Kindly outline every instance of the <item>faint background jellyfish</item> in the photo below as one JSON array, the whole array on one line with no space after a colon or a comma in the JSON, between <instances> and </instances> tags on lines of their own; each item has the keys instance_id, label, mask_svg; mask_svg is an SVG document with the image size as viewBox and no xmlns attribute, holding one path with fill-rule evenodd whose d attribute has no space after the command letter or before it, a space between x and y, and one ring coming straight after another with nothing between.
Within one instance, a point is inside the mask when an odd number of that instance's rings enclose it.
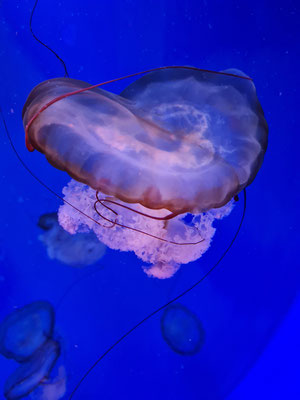
<instances>
[{"instance_id":1,"label":"faint background jellyfish","mask_svg":"<svg viewBox=\"0 0 300 400\"><path fill-rule=\"evenodd\" d=\"M60 351L58 342L49 339L36 350L28 359L21 363L19 367L12 373L5 383L4 394L7 399L18 399L28 395L31 392L48 376L59 356Z\"/></svg>"},{"instance_id":2,"label":"faint background jellyfish","mask_svg":"<svg viewBox=\"0 0 300 400\"><path fill-rule=\"evenodd\" d=\"M190 67L173 67L149 73L128 86L119 96L77 80L62 78L47 80L33 89L24 105L23 114L27 149L41 151L53 166L68 173L74 179L63 190L65 204L59 208L58 218L60 225L70 233L94 231L99 240L111 248L126 251L134 251L137 256L150 265L144 268L148 275L163 278L171 277L180 265L196 260L208 249L215 231L213 224L214 220L228 215L232 208L232 198L253 181L262 163L267 144L267 125L252 81L239 70L227 70L216 74ZM194 214L193 224L186 224L184 218L186 213Z\"/></svg>"},{"instance_id":3,"label":"faint background jellyfish","mask_svg":"<svg viewBox=\"0 0 300 400\"><path fill-rule=\"evenodd\" d=\"M49 379L45 379L41 381L37 388L31 393L30 398L33 400L57 400L61 398L65 395L66 389L66 372L64 366L59 366L57 375L53 378Z\"/></svg>"},{"instance_id":4,"label":"faint background jellyfish","mask_svg":"<svg viewBox=\"0 0 300 400\"><path fill-rule=\"evenodd\" d=\"M19 366L8 378L5 383L4 392L5 398L11 400L20 399L27 396L37 388L41 383L46 384L53 384L49 376L60 355L60 345L58 341L53 338L54 330L55 316L53 308L50 303L43 301L36 301L12 312L2 322L0 326L0 351L5 357L14 359L19 362Z\"/></svg>"},{"instance_id":5,"label":"faint background jellyfish","mask_svg":"<svg viewBox=\"0 0 300 400\"><path fill-rule=\"evenodd\" d=\"M175 303L168 306L164 311L161 320L161 329L162 335L167 344L171 347L172 350L182 355L195 355L202 347L205 340L205 331L198 317L186 307L179 303Z\"/></svg>"},{"instance_id":6,"label":"faint background jellyfish","mask_svg":"<svg viewBox=\"0 0 300 400\"><path fill-rule=\"evenodd\" d=\"M42 345L46 342L49 337L52 337L53 333L55 317L54 310L51 304L44 301L37 301L14 311L3 320L0 326L0 353L7 358L12 358L19 362L23 362L29 357Z\"/></svg>"},{"instance_id":7,"label":"faint background jellyfish","mask_svg":"<svg viewBox=\"0 0 300 400\"><path fill-rule=\"evenodd\" d=\"M97 239L96 235L92 232L86 232L71 234L64 230L58 223L57 212L43 214L39 219L38 226L45 231L39 236L39 240L46 246L48 255L50 259L56 259L65 264L75 267L84 267L95 263L105 255L106 246Z\"/></svg>"}]
</instances>

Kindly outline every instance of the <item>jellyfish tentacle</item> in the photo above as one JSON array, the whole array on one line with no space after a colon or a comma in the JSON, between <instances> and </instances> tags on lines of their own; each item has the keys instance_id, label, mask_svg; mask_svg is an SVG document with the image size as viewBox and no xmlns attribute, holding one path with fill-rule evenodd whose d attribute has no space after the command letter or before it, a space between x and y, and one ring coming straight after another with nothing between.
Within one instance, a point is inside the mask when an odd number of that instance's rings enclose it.
<instances>
[{"instance_id":1,"label":"jellyfish tentacle","mask_svg":"<svg viewBox=\"0 0 300 400\"><path fill-rule=\"evenodd\" d=\"M99 223L102 227L110 229L114 227L116 224L118 214L116 211L109 207L102 204L102 199L99 199L98 195L98 191L96 191L96 196L97 200L94 203L94 208L97 214L102 218L107 221L112 223L112 225L111 226L103 225ZM101 214L99 213L97 209L97 204L99 203L101 204L109 210L116 215L116 217L114 221L112 221L105 217Z\"/></svg>"},{"instance_id":2,"label":"jellyfish tentacle","mask_svg":"<svg viewBox=\"0 0 300 400\"><path fill-rule=\"evenodd\" d=\"M102 205L108 209L114 212L110 207L109 207L102 203L105 202L109 202L118 206L123 207L123 208L136 213L143 216L154 220L165 221L169 220L177 216L179 214L175 213L171 212L171 213L165 216L161 217L153 216L134 209L130 207L113 200L107 198L103 199L99 199L98 196L98 190L97 192L97 198L99 202L101 202ZM115 214L119 214L117 213L115 212Z\"/></svg>"},{"instance_id":3,"label":"jellyfish tentacle","mask_svg":"<svg viewBox=\"0 0 300 400\"><path fill-rule=\"evenodd\" d=\"M104 207L108 209L114 213L114 214L118 215L118 213L106 205L105 206L104 201L108 201L125 208L131 211L146 217L155 219L168 220L176 215L170 217L170 214L165 217L160 218L158 217L154 217L150 215L140 212L131 208L108 199L103 199L99 198L99 193L100 192L96 191L96 197L97 199L94 204L94 208L98 216L107 221L113 224L112 226L105 226L97 222L101 226L107 228L111 228L116 225L122 228L129 229L133 231L156 239L170 244L179 245L196 245L202 243L205 239L201 237L201 240L194 242L177 242L165 239L144 231L117 222L117 218L113 221L101 214L97 208L97 204L100 203ZM196 227L195 229L199 231Z\"/></svg>"},{"instance_id":4,"label":"jellyfish tentacle","mask_svg":"<svg viewBox=\"0 0 300 400\"><path fill-rule=\"evenodd\" d=\"M89 368L81 378L73 389L69 396L69 400L73 399L79 388L88 376L97 366L103 358L107 355L119 344L134 331L145 322L151 318L159 312L163 310L171 304L177 301L190 292L207 278L218 266L227 254L233 245L241 229L243 222L245 218L247 201L246 193L246 189L244 187L243 192L244 196L243 207L242 215L238 226L236 231L232 239L229 244L216 263L197 281L193 285L186 289L178 295L161 306L149 314L130 329L126 332L116 341L103 353L96 360Z\"/></svg>"},{"instance_id":5,"label":"jellyfish tentacle","mask_svg":"<svg viewBox=\"0 0 300 400\"><path fill-rule=\"evenodd\" d=\"M43 42L37 37L33 31L32 26L32 21L34 13L38 3L38 0L36 0L31 12L29 26L30 31L34 39L39 43L46 48L60 61L63 66L65 73L64 77L69 77L69 76L66 65L63 59L49 46Z\"/></svg>"}]
</instances>

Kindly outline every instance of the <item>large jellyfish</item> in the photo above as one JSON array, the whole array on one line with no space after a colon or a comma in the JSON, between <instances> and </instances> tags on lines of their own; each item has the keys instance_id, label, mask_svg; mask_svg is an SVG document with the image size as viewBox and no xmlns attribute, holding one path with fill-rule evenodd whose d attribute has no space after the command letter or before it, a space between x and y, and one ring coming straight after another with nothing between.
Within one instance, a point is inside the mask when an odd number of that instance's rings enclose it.
<instances>
[{"instance_id":1,"label":"large jellyfish","mask_svg":"<svg viewBox=\"0 0 300 400\"><path fill-rule=\"evenodd\" d=\"M5 318L0 325L0 351L5 357L14 359L19 362L19 366L8 378L5 384L4 391L5 398L9 400L15 400L25 397L35 390L42 383L44 387L50 385L48 390L58 383L56 378L54 381L48 378L60 354L60 343L53 338L54 318L54 310L50 303L43 301L36 301L21 308L14 311Z\"/></svg>"},{"instance_id":2,"label":"large jellyfish","mask_svg":"<svg viewBox=\"0 0 300 400\"><path fill-rule=\"evenodd\" d=\"M119 96L81 81L65 78L47 80L33 89L24 105L23 114L27 148L41 151L53 166L67 172L73 179L63 190L65 203L59 210L59 224L70 233L94 231L100 241L112 248L124 251L134 251L146 264L144 268L148 275L165 278L173 275L180 265L198 259L209 247L215 231L213 221L229 214L233 205L232 198L253 181L262 163L267 144L267 126L252 80L238 70L228 70L217 73L202 71L192 67L162 69L148 74L132 83ZM188 212L193 215L191 222L187 224L185 217Z\"/></svg>"}]
</instances>

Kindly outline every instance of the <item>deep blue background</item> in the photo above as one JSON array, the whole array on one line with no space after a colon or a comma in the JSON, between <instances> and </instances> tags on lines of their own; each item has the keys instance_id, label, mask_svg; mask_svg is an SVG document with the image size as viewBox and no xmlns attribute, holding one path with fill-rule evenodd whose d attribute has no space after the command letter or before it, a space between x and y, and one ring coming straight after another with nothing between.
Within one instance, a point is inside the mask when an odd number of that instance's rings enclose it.
<instances>
[{"instance_id":1,"label":"deep blue background","mask_svg":"<svg viewBox=\"0 0 300 400\"><path fill-rule=\"evenodd\" d=\"M269 331L261 333L265 321L256 320L258 336L253 338L245 331L239 332L241 342L245 337L244 354L248 359L252 341L258 344L247 369L241 372L228 399L232 400L263 399L300 399L299 378L299 313L300 309L299 298L295 301L300 282L298 250L299 246L299 101L297 90L299 86L299 8L296 1L200 1L195 0L101 1L54 1L40 0L33 19L34 32L65 60L71 77L95 83L161 65L189 65L215 70L237 67L253 78L270 128L269 146L262 169L248 191L248 204L245 222L239 238L212 278L186 297L183 302L201 316L201 309L208 309L221 292L225 299L247 304L253 315L245 309L244 318L253 319L263 311L271 325ZM40 232L36 224L40 214L57 210L58 202L25 171L12 151L1 124L0 131L1 204L0 223L0 318L18 307L38 299L47 299L55 305L68 286L81 276L92 273L68 293L57 313L57 328L62 337L69 392L92 362L125 331L148 313L165 302L171 294L178 293L201 276L201 272L214 263L230 241L239 221L241 205L221 224L210 250L200 261L183 267L179 275L167 282L147 278L134 255L108 251L99 264L85 270L76 270L48 259L44 248L37 238ZM101 363L81 388L77 399L171 399L209 399L208 394L202 394L196 360L181 359L166 346L160 335L158 315L135 332ZM29 32L29 17L34 1L13 1L3 0L0 11L0 77L1 81L0 102L13 140L21 156L40 177L59 193L68 179L65 174L50 167L39 153L30 154L25 150L21 113L27 95L34 86L45 79L64 75L62 67L53 55L34 40ZM16 364L0 357L0 388ZM123 82L106 88L117 92L129 82ZM218 367L220 373L229 369L220 356ZM219 290L205 291L213 284ZM237 319L244 313L239 309ZM230 333L230 326L223 326Z\"/></svg>"}]
</instances>

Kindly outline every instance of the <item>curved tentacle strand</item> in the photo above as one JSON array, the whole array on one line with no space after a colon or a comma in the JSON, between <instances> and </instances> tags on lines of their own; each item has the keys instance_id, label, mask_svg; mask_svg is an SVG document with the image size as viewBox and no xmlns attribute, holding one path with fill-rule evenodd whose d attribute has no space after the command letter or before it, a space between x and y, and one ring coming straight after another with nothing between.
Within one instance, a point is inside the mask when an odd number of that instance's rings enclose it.
<instances>
[{"instance_id":1,"label":"curved tentacle strand","mask_svg":"<svg viewBox=\"0 0 300 400\"><path fill-rule=\"evenodd\" d=\"M191 291L207 278L218 266L232 247L240 231L245 217L246 209L246 189L243 189L244 199L243 206L243 210L240 222L236 231L231 241L217 262L213 266L210 270L191 286L169 301L149 314L121 336L118 340L114 343L102 354L97 359L86 372L74 388L69 397L69 400L73 399L73 398L81 385L88 376L96 367L105 356L109 354L112 350L134 331L145 322L158 313L167 307L171 304L177 301Z\"/></svg>"},{"instance_id":2,"label":"curved tentacle strand","mask_svg":"<svg viewBox=\"0 0 300 400\"><path fill-rule=\"evenodd\" d=\"M138 211L114 201L104 198L100 199L98 195L98 191L97 190L96 195L97 200L94 204L94 208L97 213L100 217L106 221L111 223L113 226L105 226L98 223L100 225L106 228L111 228L116 225L122 228L129 229L133 231L153 238L171 244L183 246L184 245L196 245L203 242L206 239L202 239L196 242L187 242L182 243L168 240L149 233L129 226L122 224L117 222L117 218L113 221L103 215L98 211L97 206L98 203L112 212L116 215L119 214L111 208L104 204L104 202L108 202L112 203L136 213L148 218L159 220L168 220L176 216L172 213L164 217L155 217Z\"/></svg>"}]
</instances>

